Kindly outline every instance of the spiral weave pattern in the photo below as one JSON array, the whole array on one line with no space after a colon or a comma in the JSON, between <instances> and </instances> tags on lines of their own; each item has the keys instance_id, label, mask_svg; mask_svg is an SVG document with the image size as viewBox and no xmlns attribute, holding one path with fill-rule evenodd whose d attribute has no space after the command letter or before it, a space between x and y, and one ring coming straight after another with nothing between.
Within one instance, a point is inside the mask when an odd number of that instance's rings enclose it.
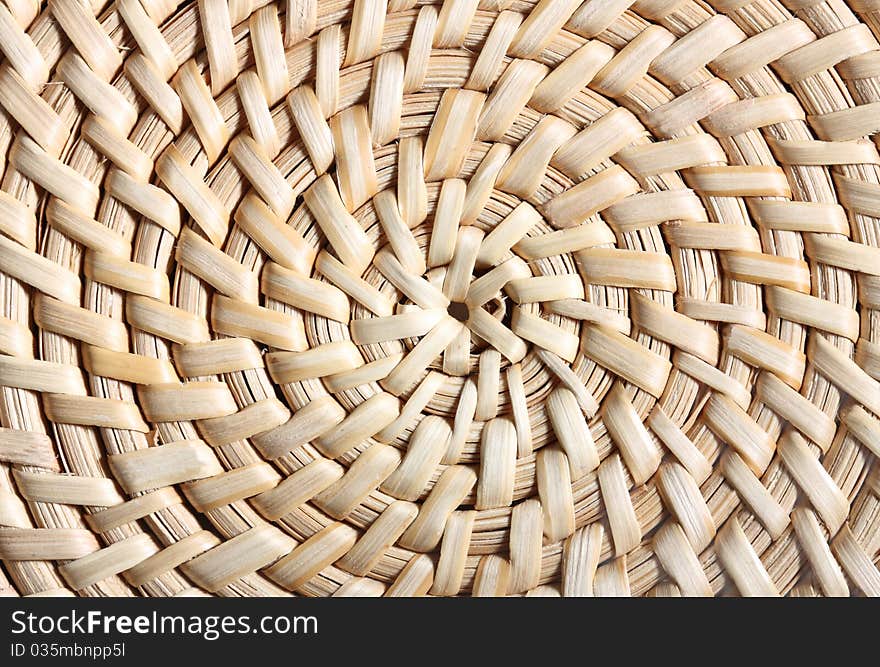
<instances>
[{"instance_id":1,"label":"spiral weave pattern","mask_svg":"<svg viewBox=\"0 0 880 667\"><path fill-rule=\"evenodd\" d=\"M147 596L681 595L880 595L880 165L880 2L874 0L205 0L177 6L173 0L4 0L0 5L0 295L0 593L18 595Z\"/></svg>"}]
</instances>

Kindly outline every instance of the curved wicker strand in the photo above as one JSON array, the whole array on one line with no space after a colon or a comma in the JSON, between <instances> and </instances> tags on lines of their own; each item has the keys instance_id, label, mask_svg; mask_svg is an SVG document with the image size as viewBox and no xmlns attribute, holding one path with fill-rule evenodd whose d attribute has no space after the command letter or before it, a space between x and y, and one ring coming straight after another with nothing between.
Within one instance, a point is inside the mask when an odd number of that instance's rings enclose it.
<instances>
[{"instance_id":1,"label":"curved wicker strand","mask_svg":"<svg viewBox=\"0 0 880 667\"><path fill-rule=\"evenodd\" d=\"M880 23L871 3L715 0L455 2L312 0L170 3L150 0L0 4L0 145L5 156L0 190L0 594L113 596L714 595L880 595L877 457L880 446L880 115Z\"/></svg>"}]
</instances>

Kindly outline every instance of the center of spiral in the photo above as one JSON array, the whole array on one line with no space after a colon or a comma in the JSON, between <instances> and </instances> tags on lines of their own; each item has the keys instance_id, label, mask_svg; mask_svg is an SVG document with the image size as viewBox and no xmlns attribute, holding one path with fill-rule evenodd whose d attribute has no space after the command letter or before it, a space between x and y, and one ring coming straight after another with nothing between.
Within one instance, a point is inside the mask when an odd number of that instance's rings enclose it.
<instances>
[{"instance_id":1,"label":"center of spiral","mask_svg":"<svg viewBox=\"0 0 880 667\"><path fill-rule=\"evenodd\" d=\"M469 317L469 309L466 303L462 302L452 301L447 308L447 313L459 322L466 322Z\"/></svg>"}]
</instances>

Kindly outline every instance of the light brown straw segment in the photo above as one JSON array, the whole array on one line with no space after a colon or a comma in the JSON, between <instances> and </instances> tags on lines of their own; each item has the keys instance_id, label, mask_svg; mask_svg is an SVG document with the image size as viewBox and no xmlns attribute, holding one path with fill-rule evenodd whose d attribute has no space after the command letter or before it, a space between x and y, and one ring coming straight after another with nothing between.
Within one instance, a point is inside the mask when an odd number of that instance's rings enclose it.
<instances>
[{"instance_id":1,"label":"light brown straw segment","mask_svg":"<svg viewBox=\"0 0 880 667\"><path fill-rule=\"evenodd\" d=\"M0 592L28 596L581 596L880 595L880 152L880 28L876 3L853 0L524 0L520 2L344 0L150 2L53 0L0 5L0 532Z\"/></svg>"}]
</instances>

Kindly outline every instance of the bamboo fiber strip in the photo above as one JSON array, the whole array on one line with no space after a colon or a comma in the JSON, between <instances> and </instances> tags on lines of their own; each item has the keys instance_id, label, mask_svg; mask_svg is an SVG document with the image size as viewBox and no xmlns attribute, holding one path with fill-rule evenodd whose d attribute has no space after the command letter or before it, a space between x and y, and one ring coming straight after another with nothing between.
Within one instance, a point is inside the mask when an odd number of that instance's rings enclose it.
<instances>
[{"instance_id":1,"label":"bamboo fiber strip","mask_svg":"<svg viewBox=\"0 0 880 667\"><path fill-rule=\"evenodd\" d=\"M0 561L0 590L21 595L365 595L880 595L877 457L880 453L880 78L880 25L865 2L527 0L517 3L286 0L266 3L115 1L100 8L68 0L0 6L0 291Z\"/></svg>"}]
</instances>

